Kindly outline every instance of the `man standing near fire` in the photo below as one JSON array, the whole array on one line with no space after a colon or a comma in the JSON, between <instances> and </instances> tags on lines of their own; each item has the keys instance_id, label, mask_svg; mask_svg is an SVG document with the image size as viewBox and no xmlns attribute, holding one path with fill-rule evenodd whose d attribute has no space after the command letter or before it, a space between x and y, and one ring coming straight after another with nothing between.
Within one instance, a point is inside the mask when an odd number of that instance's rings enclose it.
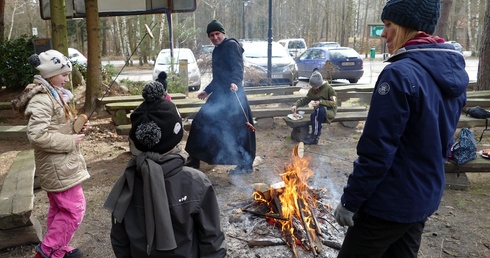
<instances>
[{"instance_id":1,"label":"man standing near fire","mask_svg":"<svg viewBox=\"0 0 490 258\"><path fill-rule=\"evenodd\" d=\"M236 167L228 171L231 174L248 174L253 172L253 163L256 152L256 139L252 113L242 84L244 71L243 64L243 49L237 40L232 38L226 38L224 26L218 20L212 20L207 27L207 35L215 46L212 55L213 78L209 85L197 96L201 99L206 99L206 103L202 106L193 120L185 149L190 155L187 165L198 169L201 160L209 164L236 165Z\"/></svg>"},{"instance_id":2,"label":"man standing near fire","mask_svg":"<svg viewBox=\"0 0 490 258\"><path fill-rule=\"evenodd\" d=\"M449 44L444 44L444 39L431 35L434 31L440 14L440 0L388 0L383 8L381 19L385 26L381 36L386 39L388 49L391 56L387 61L392 63L385 67L379 76L374 89L367 119L357 146L358 156L343 192L340 202L335 211L335 218L340 225L349 226L338 257L417 257L421 241L421 237L427 218L437 210L443 194L445 183L444 163L449 154L461 112L466 100L466 90L469 80L465 68L465 58Z\"/></svg>"}]
</instances>

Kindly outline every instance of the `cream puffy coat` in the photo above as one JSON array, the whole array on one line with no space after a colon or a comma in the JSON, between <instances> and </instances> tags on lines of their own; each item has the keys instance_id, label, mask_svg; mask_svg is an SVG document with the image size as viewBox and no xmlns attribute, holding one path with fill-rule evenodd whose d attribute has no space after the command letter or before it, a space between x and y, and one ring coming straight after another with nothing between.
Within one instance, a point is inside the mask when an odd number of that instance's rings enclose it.
<instances>
[{"instance_id":1,"label":"cream puffy coat","mask_svg":"<svg viewBox=\"0 0 490 258\"><path fill-rule=\"evenodd\" d=\"M87 170L85 161L80 151L79 146L75 143L73 135L73 119L66 119L63 106L56 101L49 90L50 87L42 84L35 87L41 86L43 90L31 97L25 110L25 114L28 118L27 134L30 142L34 146L35 156L36 174L39 178L42 189L48 192L59 192L64 191L88 179L90 176Z\"/></svg>"}]
</instances>

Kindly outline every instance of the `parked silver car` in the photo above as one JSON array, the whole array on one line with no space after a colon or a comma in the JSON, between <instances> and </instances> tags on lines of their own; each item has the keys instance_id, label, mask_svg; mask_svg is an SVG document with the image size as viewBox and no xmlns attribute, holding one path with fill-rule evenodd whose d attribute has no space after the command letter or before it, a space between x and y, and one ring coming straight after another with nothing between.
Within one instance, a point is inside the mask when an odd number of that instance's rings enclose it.
<instances>
[{"instance_id":1,"label":"parked silver car","mask_svg":"<svg viewBox=\"0 0 490 258\"><path fill-rule=\"evenodd\" d=\"M244 61L244 86L251 86L282 85L296 85L298 81L297 67L295 61L289 54L287 49L277 42L272 42L272 49L271 62L272 66L271 75L271 81L268 80L268 41L242 41L241 44L244 49L243 57Z\"/></svg>"},{"instance_id":2,"label":"parked silver car","mask_svg":"<svg viewBox=\"0 0 490 258\"><path fill-rule=\"evenodd\" d=\"M160 51L155 62L154 68L152 76L154 81L158 76L161 71L165 71L167 73L175 73L180 74L179 68L180 66L179 64L180 60L187 60L188 66L188 88L190 92L200 90L201 84L201 74L197 62L193 53L190 49L186 48L174 48L173 51L173 63L171 56L170 49L164 49Z\"/></svg>"}]
</instances>

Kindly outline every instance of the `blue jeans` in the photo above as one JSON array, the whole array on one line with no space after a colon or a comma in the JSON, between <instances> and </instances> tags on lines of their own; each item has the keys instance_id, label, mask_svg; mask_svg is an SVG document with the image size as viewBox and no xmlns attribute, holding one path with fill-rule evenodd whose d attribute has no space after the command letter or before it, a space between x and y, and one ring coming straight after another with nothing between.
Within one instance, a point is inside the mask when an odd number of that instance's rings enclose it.
<instances>
[{"instance_id":1,"label":"blue jeans","mask_svg":"<svg viewBox=\"0 0 490 258\"><path fill-rule=\"evenodd\" d=\"M326 117L326 107L320 106L316 108L313 111L310 116L310 121L312 129L311 130L311 134L315 135L317 137L321 135L322 123L325 121Z\"/></svg>"}]
</instances>

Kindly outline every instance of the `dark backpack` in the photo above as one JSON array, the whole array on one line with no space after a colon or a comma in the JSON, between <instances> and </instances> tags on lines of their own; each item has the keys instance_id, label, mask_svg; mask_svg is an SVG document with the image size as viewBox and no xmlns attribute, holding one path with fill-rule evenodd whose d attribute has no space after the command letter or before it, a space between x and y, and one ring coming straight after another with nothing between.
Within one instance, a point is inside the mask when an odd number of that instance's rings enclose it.
<instances>
[{"instance_id":1,"label":"dark backpack","mask_svg":"<svg viewBox=\"0 0 490 258\"><path fill-rule=\"evenodd\" d=\"M449 158L451 160L458 165L464 164L468 162L477 158L477 143L475 139L474 135L470 129L466 128L462 128L456 141L452 146Z\"/></svg>"},{"instance_id":2,"label":"dark backpack","mask_svg":"<svg viewBox=\"0 0 490 258\"><path fill-rule=\"evenodd\" d=\"M467 109L466 113L467 117L468 115L474 118L483 119L485 119L490 117L490 111L487 110L479 106L475 106L468 109Z\"/></svg>"},{"instance_id":3,"label":"dark backpack","mask_svg":"<svg viewBox=\"0 0 490 258\"><path fill-rule=\"evenodd\" d=\"M480 136L479 142L480 140L481 142L484 133L487 129L488 131L488 119L490 116L490 111L487 110L479 106L475 106L475 107L468 108L466 112L466 116L468 116L468 115L474 118L481 119L486 119L486 122L485 127Z\"/></svg>"}]
</instances>

